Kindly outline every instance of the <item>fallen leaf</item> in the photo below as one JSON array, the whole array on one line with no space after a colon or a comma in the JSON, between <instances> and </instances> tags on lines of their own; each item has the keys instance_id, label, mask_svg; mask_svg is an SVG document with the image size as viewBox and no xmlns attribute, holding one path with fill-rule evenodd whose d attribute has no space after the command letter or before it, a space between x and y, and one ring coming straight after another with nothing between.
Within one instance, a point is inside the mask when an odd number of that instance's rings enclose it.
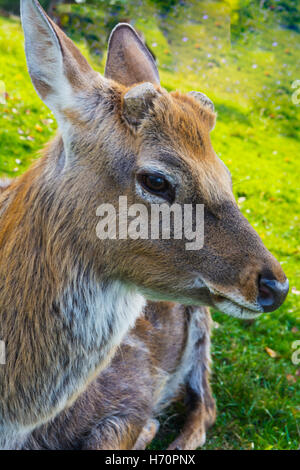
<instances>
[{"instance_id":1,"label":"fallen leaf","mask_svg":"<svg viewBox=\"0 0 300 470\"><path fill-rule=\"evenodd\" d=\"M270 348L269 347L265 347L265 350L270 357L275 358L278 356L276 352Z\"/></svg>"},{"instance_id":2,"label":"fallen leaf","mask_svg":"<svg viewBox=\"0 0 300 470\"><path fill-rule=\"evenodd\" d=\"M287 374L286 377L287 380L291 383L296 383L296 378L291 374Z\"/></svg>"}]
</instances>

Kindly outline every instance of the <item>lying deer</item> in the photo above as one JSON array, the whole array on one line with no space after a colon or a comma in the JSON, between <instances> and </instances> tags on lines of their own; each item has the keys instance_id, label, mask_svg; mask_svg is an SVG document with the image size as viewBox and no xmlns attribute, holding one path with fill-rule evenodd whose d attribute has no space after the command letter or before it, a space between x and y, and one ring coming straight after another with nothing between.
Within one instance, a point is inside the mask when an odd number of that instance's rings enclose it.
<instances>
[{"instance_id":1,"label":"lying deer","mask_svg":"<svg viewBox=\"0 0 300 470\"><path fill-rule=\"evenodd\" d=\"M77 399L71 407L63 411L52 421L35 430L23 446L24 449L66 449L70 450L87 449L144 449L152 440L158 429L158 422L155 418L173 401L184 397L187 404L187 418L181 433L168 449L195 449L204 444L207 428L213 424L215 417L215 403L212 397L209 381L210 314L207 308L184 307L179 304L159 302L149 302L144 317L138 318L135 328L126 336L111 363Z\"/></svg>"},{"instance_id":2,"label":"lying deer","mask_svg":"<svg viewBox=\"0 0 300 470\"><path fill-rule=\"evenodd\" d=\"M209 135L216 122L212 102L201 93L183 94L176 92L168 93L160 87L158 71L152 57L133 30L127 25L120 25L110 39L105 78L95 72L72 42L47 16L36 0L22 0L21 7L28 70L37 92L56 117L60 131L39 160L24 174L4 189L0 197L0 309L1 313L0 338L6 344L6 364L0 368L0 448L21 448L33 431L69 409L95 379L106 367L124 338L142 312L147 300L213 306L225 313L241 318L254 318L263 312L276 310L282 303L288 292L288 282L279 264L264 246L259 237L239 211L232 192L230 174L213 150ZM204 204L205 239L202 250L186 250L186 239L99 239L96 235L98 205L108 203L116 207L121 195L127 196L128 204ZM199 396L199 383L195 385L195 380L190 380L193 392Z\"/></svg>"}]
</instances>

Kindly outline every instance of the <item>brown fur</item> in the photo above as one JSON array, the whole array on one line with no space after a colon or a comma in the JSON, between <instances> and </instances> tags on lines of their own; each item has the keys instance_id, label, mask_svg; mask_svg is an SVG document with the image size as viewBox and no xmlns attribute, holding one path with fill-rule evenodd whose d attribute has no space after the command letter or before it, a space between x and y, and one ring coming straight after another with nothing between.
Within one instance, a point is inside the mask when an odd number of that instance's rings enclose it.
<instances>
[{"instance_id":1,"label":"brown fur","mask_svg":"<svg viewBox=\"0 0 300 470\"><path fill-rule=\"evenodd\" d=\"M3 192L10 186L11 182L9 179L0 179L0 195Z\"/></svg>"},{"instance_id":2,"label":"brown fur","mask_svg":"<svg viewBox=\"0 0 300 470\"><path fill-rule=\"evenodd\" d=\"M24 449L128 449L143 449L151 442L157 431L158 425L154 418L174 400L185 397L187 401L187 420L181 435L173 443L170 448L193 449L203 445L207 428L213 424L215 417L215 406L209 384L209 354L204 353L203 346L205 342L209 348L210 324L210 317L208 309L202 309L201 324L199 324L199 339L195 341L192 352L193 364L185 363L185 370L178 386L174 388L169 398L165 399L173 377L178 370L187 344L189 331L192 327L192 317L195 313L195 309L168 303L150 303L143 318L138 319L135 329L128 334L116 354L110 366L106 368L69 409L64 411L48 424L34 431L25 444ZM203 380L196 390L191 385L193 376L197 374L202 367L199 377Z\"/></svg>"}]
</instances>

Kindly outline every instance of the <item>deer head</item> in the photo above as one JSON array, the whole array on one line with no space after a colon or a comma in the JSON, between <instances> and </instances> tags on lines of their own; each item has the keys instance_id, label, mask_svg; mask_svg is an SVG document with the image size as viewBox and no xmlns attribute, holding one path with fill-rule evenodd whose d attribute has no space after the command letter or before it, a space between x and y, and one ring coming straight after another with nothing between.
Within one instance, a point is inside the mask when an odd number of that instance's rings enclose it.
<instances>
[{"instance_id":1,"label":"deer head","mask_svg":"<svg viewBox=\"0 0 300 470\"><path fill-rule=\"evenodd\" d=\"M25 34L27 60L30 76L38 94L56 116L62 138L56 140L46 154L43 166L44 182L55 195L55 203L50 210L55 233L64 234L60 248L61 259L65 258L65 246L73 244L74 250L93 270L98 279L114 279L133 285L149 299L170 300L187 304L202 304L214 306L228 314L243 318L252 318L263 312L275 310L283 303L288 291L288 282L279 263L266 248L257 234L240 212L233 196L230 173L214 151L209 137L216 119L212 102L200 92L184 94L177 92L168 93L160 87L158 70L152 57L133 29L127 24L119 24L110 36L105 78L94 71L72 42L47 16L36 0L22 0L22 21ZM204 204L204 246L198 251L187 250L185 240L171 238L158 240L146 239L119 238L100 240L96 237L96 211L100 204L111 204L118 208L119 196L126 196L128 205L139 204L148 207L152 204Z\"/></svg>"}]
</instances>

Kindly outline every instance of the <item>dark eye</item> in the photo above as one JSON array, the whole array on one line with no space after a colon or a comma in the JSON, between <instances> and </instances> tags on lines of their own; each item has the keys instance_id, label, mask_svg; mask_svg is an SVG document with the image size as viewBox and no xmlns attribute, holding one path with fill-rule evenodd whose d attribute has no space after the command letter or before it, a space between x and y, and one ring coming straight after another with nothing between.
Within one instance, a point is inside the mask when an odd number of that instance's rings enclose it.
<instances>
[{"instance_id":1,"label":"dark eye","mask_svg":"<svg viewBox=\"0 0 300 470\"><path fill-rule=\"evenodd\" d=\"M167 190L169 186L168 182L162 177L153 175L143 175L142 179L144 187L154 192L159 192Z\"/></svg>"},{"instance_id":2,"label":"dark eye","mask_svg":"<svg viewBox=\"0 0 300 470\"><path fill-rule=\"evenodd\" d=\"M152 194L155 194L169 201L169 202L173 202L175 194L175 192L172 186L169 182L163 175L155 174L139 174L137 178L142 187Z\"/></svg>"}]
</instances>

